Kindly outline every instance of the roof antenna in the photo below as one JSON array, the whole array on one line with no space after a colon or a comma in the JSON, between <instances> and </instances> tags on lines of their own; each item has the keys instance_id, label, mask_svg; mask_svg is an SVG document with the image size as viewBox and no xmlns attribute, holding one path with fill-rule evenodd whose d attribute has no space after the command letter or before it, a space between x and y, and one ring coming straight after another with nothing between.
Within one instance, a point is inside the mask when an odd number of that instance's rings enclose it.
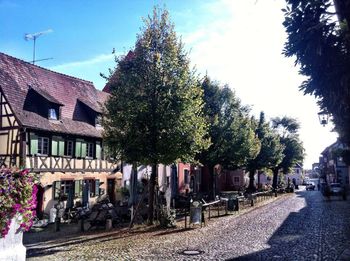
<instances>
[{"instance_id":1,"label":"roof antenna","mask_svg":"<svg viewBox=\"0 0 350 261\"><path fill-rule=\"evenodd\" d=\"M36 39L40 36L49 33L53 32L53 30L52 29L48 29L48 30L31 34L27 33L26 33L24 37L26 41L33 40L33 60L31 61L34 66L35 62L46 60L52 59L54 58L48 58L37 60L35 60L35 55L36 43Z\"/></svg>"}]
</instances>

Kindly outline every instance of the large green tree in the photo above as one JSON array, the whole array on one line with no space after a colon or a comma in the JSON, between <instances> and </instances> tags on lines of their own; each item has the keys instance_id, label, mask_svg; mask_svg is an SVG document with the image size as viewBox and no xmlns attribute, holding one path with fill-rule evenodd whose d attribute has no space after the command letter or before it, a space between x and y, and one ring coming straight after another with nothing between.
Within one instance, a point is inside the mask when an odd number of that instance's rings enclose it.
<instances>
[{"instance_id":1,"label":"large green tree","mask_svg":"<svg viewBox=\"0 0 350 261\"><path fill-rule=\"evenodd\" d=\"M270 169L280 164L283 158L283 152L284 146L280 142L279 138L277 134L268 124L265 119L265 113L261 112L258 124L255 132L261 144L261 148L257 156L249 161L247 165L247 169L249 172L249 182L248 191L255 191L256 189L254 183L254 177L257 171L268 169Z\"/></svg>"},{"instance_id":2,"label":"large green tree","mask_svg":"<svg viewBox=\"0 0 350 261\"><path fill-rule=\"evenodd\" d=\"M316 97L322 110L329 112L333 117L336 129L342 141L350 147L350 76L349 72L350 64L350 1L340 0L286 0L287 6L283 11L285 12L285 19L284 23L288 36L287 42L285 44L284 54L289 57L296 56L296 64L300 64L300 73L308 78L299 87L305 94L310 94Z\"/></svg>"},{"instance_id":3,"label":"large green tree","mask_svg":"<svg viewBox=\"0 0 350 261\"><path fill-rule=\"evenodd\" d=\"M248 113L248 109L241 105L240 101L235 95L233 91L227 86L221 87L216 81L211 81L209 77L205 77L202 86L204 93L204 111L209 127L209 137L212 143L208 149L202 151L198 156L199 161L209 169L212 187L213 195L215 195L215 191L216 177L214 171L214 166L220 164L223 168L232 169L237 169L246 165L249 159L255 158L260 149L260 145L259 141L256 137Z\"/></svg>"},{"instance_id":4,"label":"large green tree","mask_svg":"<svg viewBox=\"0 0 350 261\"><path fill-rule=\"evenodd\" d=\"M173 23L170 22L168 11L154 8L153 15L144 20L145 24L137 38L134 50L125 57L117 58L116 68L108 78L108 86L111 91L111 95L107 102L104 123L104 137L111 151L115 152L123 161L153 166L149 182L149 201L148 218L149 224L153 223L154 203L154 195L157 173L157 164L170 164L178 160L189 162L193 161L196 154L209 145L209 140L205 138L207 131L206 123L203 114L203 92L194 71L190 68L189 59L180 40L176 36Z\"/></svg>"},{"instance_id":5,"label":"large green tree","mask_svg":"<svg viewBox=\"0 0 350 261\"><path fill-rule=\"evenodd\" d=\"M281 118L277 117L272 119L272 127L279 133L280 143L284 146L283 153L283 158L281 162L276 166L271 169L273 173L273 188L275 189L277 186L278 175L281 170L285 174L289 173L292 169L297 163L302 164L304 157L304 150L302 141L300 140L298 132L300 128L299 122L295 119L290 117L285 116Z\"/></svg>"}]
</instances>

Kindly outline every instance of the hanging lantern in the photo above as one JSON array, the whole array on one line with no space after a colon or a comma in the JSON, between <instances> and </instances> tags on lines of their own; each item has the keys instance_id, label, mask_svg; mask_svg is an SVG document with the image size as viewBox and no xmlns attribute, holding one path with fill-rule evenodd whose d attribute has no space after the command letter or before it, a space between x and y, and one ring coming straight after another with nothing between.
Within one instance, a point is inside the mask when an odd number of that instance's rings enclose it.
<instances>
[{"instance_id":1,"label":"hanging lantern","mask_svg":"<svg viewBox=\"0 0 350 261\"><path fill-rule=\"evenodd\" d=\"M329 113L328 115L327 111L324 110L318 113L318 117L320 122L320 124L324 126L328 124L329 117Z\"/></svg>"}]
</instances>

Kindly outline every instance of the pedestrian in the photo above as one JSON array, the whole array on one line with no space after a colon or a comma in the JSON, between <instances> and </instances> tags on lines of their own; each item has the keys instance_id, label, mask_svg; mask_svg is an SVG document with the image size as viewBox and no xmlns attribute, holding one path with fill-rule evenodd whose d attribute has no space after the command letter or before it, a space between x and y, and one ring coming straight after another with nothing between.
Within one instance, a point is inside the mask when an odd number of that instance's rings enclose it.
<instances>
[{"instance_id":1,"label":"pedestrian","mask_svg":"<svg viewBox=\"0 0 350 261\"><path fill-rule=\"evenodd\" d=\"M318 191L320 191L320 183L317 184Z\"/></svg>"}]
</instances>

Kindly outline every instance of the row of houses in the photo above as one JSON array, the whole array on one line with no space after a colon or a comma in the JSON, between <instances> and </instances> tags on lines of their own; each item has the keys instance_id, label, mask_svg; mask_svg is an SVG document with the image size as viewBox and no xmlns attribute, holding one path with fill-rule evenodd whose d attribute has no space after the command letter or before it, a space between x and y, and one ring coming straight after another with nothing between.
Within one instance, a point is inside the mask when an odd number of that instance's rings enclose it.
<instances>
[{"instance_id":1,"label":"row of houses","mask_svg":"<svg viewBox=\"0 0 350 261\"><path fill-rule=\"evenodd\" d=\"M77 201L93 204L100 195L108 195L112 201L118 200L118 189L129 186L132 168L129 164L118 162L108 156L104 149L102 137L103 129L100 122L102 111L102 107L108 96L108 87L101 91L96 89L91 82L48 70L0 52L0 167L14 167L29 168L40 176L40 184L37 197L38 201L37 214L47 213L62 198L70 205ZM164 191L171 186L174 194L199 193L206 193L212 189L208 168L182 163L178 163L171 166L158 165L158 177L159 189ZM247 182L246 173L242 170L231 171L227 170L220 171L215 181L217 190L236 190L244 187ZM148 178L152 168L145 166L139 166L137 172L137 179ZM261 177L262 183L268 184L272 182L264 173Z\"/></svg>"},{"instance_id":2,"label":"row of houses","mask_svg":"<svg viewBox=\"0 0 350 261\"><path fill-rule=\"evenodd\" d=\"M319 163L315 164L315 169L316 167L323 182L330 183L339 183L345 186L350 186L350 166L346 164L342 156L341 152L347 148L345 144L338 140L326 148L321 152L321 156L319 159Z\"/></svg>"}]
</instances>

